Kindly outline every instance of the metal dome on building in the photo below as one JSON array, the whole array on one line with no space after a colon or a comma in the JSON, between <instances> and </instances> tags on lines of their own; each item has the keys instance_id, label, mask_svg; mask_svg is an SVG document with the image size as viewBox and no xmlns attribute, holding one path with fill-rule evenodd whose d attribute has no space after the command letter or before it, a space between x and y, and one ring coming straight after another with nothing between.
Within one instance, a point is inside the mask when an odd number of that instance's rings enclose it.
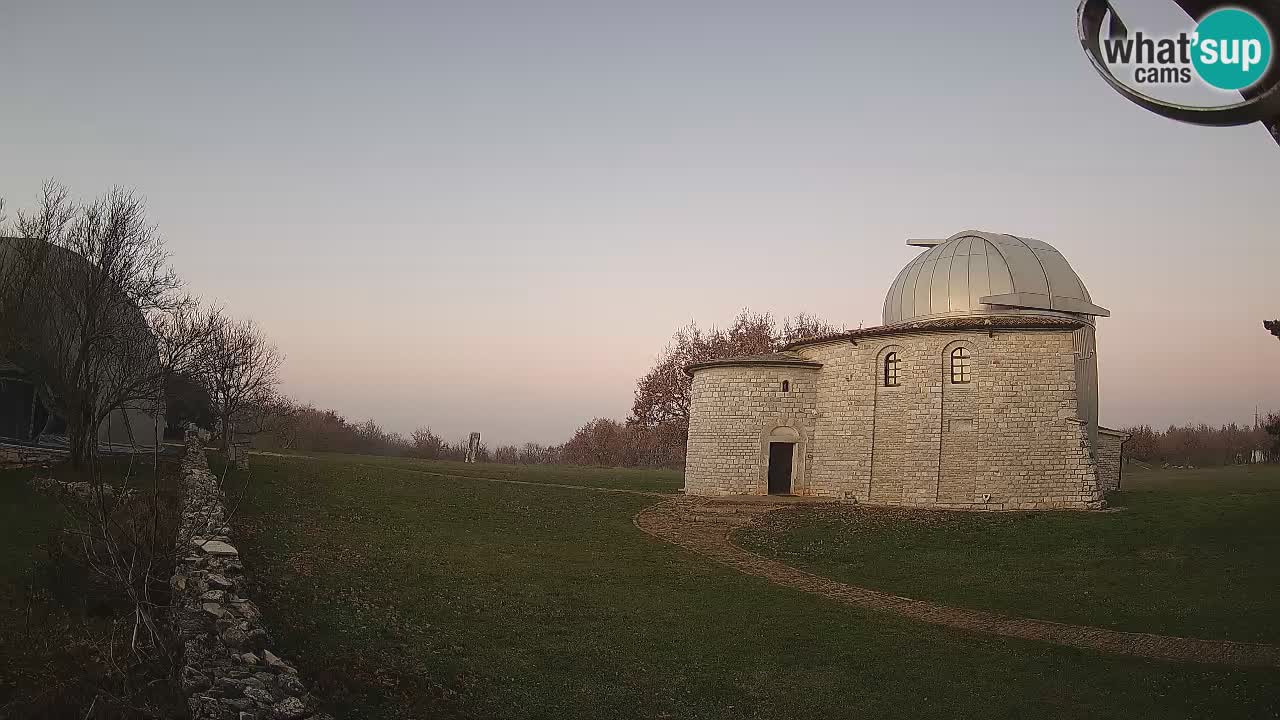
<instances>
[{"instance_id":1,"label":"metal dome on building","mask_svg":"<svg viewBox=\"0 0 1280 720\"><path fill-rule=\"evenodd\" d=\"M886 296L883 315L885 326L922 320L963 316L1023 314L1067 316L1088 322L1088 316L1109 316L1109 311L1093 304L1085 286L1062 254L1049 244L1033 239L979 231L964 231L944 240L908 240L908 245L929 248L901 271Z\"/></svg>"}]
</instances>

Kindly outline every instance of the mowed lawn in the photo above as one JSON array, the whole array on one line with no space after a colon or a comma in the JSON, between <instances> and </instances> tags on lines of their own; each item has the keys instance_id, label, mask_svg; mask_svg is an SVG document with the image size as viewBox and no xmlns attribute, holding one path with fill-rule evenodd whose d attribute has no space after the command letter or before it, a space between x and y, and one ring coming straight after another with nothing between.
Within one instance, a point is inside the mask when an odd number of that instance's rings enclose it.
<instances>
[{"instance_id":1,"label":"mowed lawn","mask_svg":"<svg viewBox=\"0 0 1280 720\"><path fill-rule=\"evenodd\" d=\"M458 477L488 478L557 485L585 486L665 493L674 493L683 487L683 474L676 470L625 468L594 468L571 466L525 465L511 465L492 463L470 464L458 461L429 461L418 459L368 455L318 454L316 458L347 464L395 468L435 475L443 474Z\"/></svg>"},{"instance_id":2,"label":"mowed lawn","mask_svg":"<svg viewBox=\"0 0 1280 720\"><path fill-rule=\"evenodd\" d=\"M1121 491L1108 496L1114 513L1067 512L994 514L837 507L796 508L770 514L763 526L737 532L734 540L749 549L834 579L917 598L1032 617L1144 632L1280 644L1280 465L1258 465L1188 470L1154 470L1124 474Z\"/></svg>"},{"instance_id":3,"label":"mowed lawn","mask_svg":"<svg viewBox=\"0 0 1280 720\"><path fill-rule=\"evenodd\" d=\"M748 577L645 535L632 524L632 516L655 497L446 477L458 471L555 483L617 487L628 477L645 490L670 485L669 476L615 471L482 465L459 468L430 463L335 456L314 459L254 456L252 471L229 475L231 493L245 492L233 522L270 629L340 716L370 718L450 717L493 718L1173 717L1269 717L1280 713L1280 673L1144 661L945 630L858 610Z\"/></svg>"}]
</instances>

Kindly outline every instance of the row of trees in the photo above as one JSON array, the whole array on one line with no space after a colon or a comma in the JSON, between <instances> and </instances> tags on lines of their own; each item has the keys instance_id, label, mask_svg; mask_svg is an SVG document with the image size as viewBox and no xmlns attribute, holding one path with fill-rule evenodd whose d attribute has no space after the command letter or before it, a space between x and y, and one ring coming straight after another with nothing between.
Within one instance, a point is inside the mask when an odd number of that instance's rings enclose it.
<instances>
[{"instance_id":1,"label":"row of trees","mask_svg":"<svg viewBox=\"0 0 1280 720\"><path fill-rule=\"evenodd\" d=\"M262 417L261 432L255 439L254 445L261 449L272 449L405 456L433 459L464 460L468 447L468 441L447 442L427 427L418 428L409 437L385 429L372 419L354 423L331 409L321 410L310 404L297 404L281 397ZM487 447L481 444L477 452L478 461L489 461L491 457Z\"/></svg>"},{"instance_id":2,"label":"row of trees","mask_svg":"<svg viewBox=\"0 0 1280 720\"><path fill-rule=\"evenodd\" d=\"M89 202L75 201L65 187L51 180L44 185L37 208L18 212L11 227L0 214L0 236L7 236L0 248L0 329L5 355L28 373L44 406L65 420L72 464L83 468L98 451L98 429L113 412L140 409L158 415L174 390L182 391L220 431L224 446L234 428L252 426L275 402L282 356L252 321L230 317L219 308L201 303L171 268L164 240L146 218L143 200L119 187Z\"/></svg>"},{"instance_id":3,"label":"row of trees","mask_svg":"<svg viewBox=\"0 0 1280 720\"><path fill-rule=\"evenodd\" d=\"M629 448L617 451L623 457L637 458L637 464L683 465L687 444L692 380L683 370L687 365L710 360L775 352L792 342L842 332L842 328L805 313L783 319L780 324L770 313L758 313L744 308L727 329L716 328L702 329L694 322L676 331L653 367L638 379L631 413L625 423L633 431L626 435L612 435L612 442ZM595 437L603 432L588 425L575 434Z\"/></svg>"},{"instance_id":4,"label":"row of trees","mask_svg":"<svg viewBox=\"0 0 1280 720\"><path fill-rule=\"evenodd\" d=\"M1250 426L1241 426L1233 423L1219 427L1204 425L1171 426L1164 430L1157 430L1148 425L1125 428L1131 436L1124 446L1125 458L1155 465L1171 465L1212 466L1249 463L1261 458L1268 460L1275 458L1280 438L1280 414L1269 414L1267 421Z\"/></svg>"},{"instance_id":5,"label":"row of trees","mask_svg":"<svg viewBox=\"0 0 1280 720\"><path fill-rule=\"evenodd\" d=\"M678 330L653 367L638 381L632 413L626 421L598 417L584 424L562 445L529 444L500 446L492 450L482 444L477 453L477 460L516 464L566 464L600 466L682 467L687 443L691 380L682 369L692 362L777 351L789 342L842 331L834 326L805 313L778 321L770 314L742 310L728 329L702 329L694 322ZM409 437L384 429L374 421L351 422L334 411L277 399L258 423L263 431L254 442L259 448L410 456L428 459L460 460L465 459L468 441L447 442L427 427L417 429Z\"/></svg>"},{"instance_id":6,"label":"row of trees","mask_svg":"<svg viewBox=\"0 0 1280 720\"><path fill-rule=\"evenodd\" d=\"M219 439L228 444L233 429L251 431L279 402L276 390L282 356L252 321L234 318L193 296L171 267L164 240L146 218L143 200L120 187L90 201L74 200L66 188L50 180L34 208L18 212L11 225L0 212L0 352L34 388L39 405L48 414L45 430L66 435L73 475L89 480L89 492L66 498L65 522L49 545L50 576L70 578L86 607L107 608L112 615L108 629L84 622L70 647L92 647L97 658L78 680L90 694L88 715L137 714L158 717L172 714L149 704L148 691L172 678L181 663L166 622L175 548L187 547L190 537L178 537L178 508L172 495L162 491L161 408L178 424L184 417L221 430ZM147 415L152 415L153 462L98 463L99 431L106 419L123 415L125 428L136 437L143 429L130 424Z\"/></svg>"}]
</instances>

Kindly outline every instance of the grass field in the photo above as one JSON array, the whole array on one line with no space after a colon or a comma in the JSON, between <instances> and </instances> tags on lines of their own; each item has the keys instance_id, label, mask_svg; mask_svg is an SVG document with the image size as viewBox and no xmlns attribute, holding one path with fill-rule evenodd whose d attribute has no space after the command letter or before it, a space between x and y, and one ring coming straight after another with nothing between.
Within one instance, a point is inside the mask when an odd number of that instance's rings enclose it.
<instances>
[{"instance_id":1,"label":"grass field","mask_svg":"<svg viewBox=\"0 0 1280 720\"><path fill-rule=\"evenodd\" d=\"M1152 662L951 631L854 609L741 575L645 535L632 526L632 516L654 498L441 476L463 472L564 484L671 489L674 476L626 471L455 465L329 455L315 459L255 456L249 475L232 473L232 486L247 489L233 522L270 627L340 716L373 718L446 717L558 718L1105 717L1270 717L1280 713L1280 673ZM1123 523L1143 518L1142 502L1125 498L1129 512L1103 516ZM966 552L994 555L979 533Z\"/></svg>"},{"instance_id":2,"label":"grass field","mask_svg":"<svg viewBox=\"0 0 1280 720\"><path fill-rule=\"evenodd\" d=\"M77 527L63 500L33 491L28 482L36 473L66 481L88 479L88 475L59 464L50 471L33 468L0 470L0 719L83 717L89 704L95 705L95 718L129 717L133 707L144 704L168 712L185 706L176 689L165 682L152 682L160 668L109 655L121 651L106 638L127 643L131 610L99 582L72 550L80 545L63 531ZM102 459L98 465L104 480L119 487L124 476L131 474L135 487L150 487L149 460L141 457L131 471L127 459ZM174 474L177 465L170 461L162 465L162 494L165 504L176 501ZM93 697L100 691L115 698L101 697L96 704ZM120 674L109 669L113 665L126 668Z\"/></svg>"},{"instance_id":3,"label":"grass field","mask_svg":"<svg viewBox=\"0 0 1280 720\"><path fill-rule=\"evenodd\" d=\"M849 583L960 606L996 610L1017 615L1130 630L1208 638L1280 643L1280 465L1126 473L1122 491L1109 496L1112 513L1063 512L991 514L822 507L789 509L769 515L764 526L737 532L736 541L755 552Z\"/></svg>"},{"instance_id":4,"label":"grass field","mask_svg":"<svg viewBox=\"0 0 1280 720\"><path fill-rule=\"evenodd\" d=\"M346 465L352 464L394 468L432 474L445 474L458 477L479 477L530 482L634 490L649 492L674 493L683 486L683 474L676 470L625 468L594 468L570 466L526 465L508 465L492 463L474 464L452 461L426 461L418 459L365 455L322 454L315 457Z\"/></svg>"}]
</instances>

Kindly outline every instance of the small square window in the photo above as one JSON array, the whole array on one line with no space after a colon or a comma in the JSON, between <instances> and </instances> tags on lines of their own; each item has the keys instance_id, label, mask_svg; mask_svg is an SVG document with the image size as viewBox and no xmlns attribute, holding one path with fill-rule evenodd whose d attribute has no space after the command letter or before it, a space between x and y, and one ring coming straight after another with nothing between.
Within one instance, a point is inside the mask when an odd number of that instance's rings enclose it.
<instances>
[{"instance_id":1,"label":"small square window","mask_svg":"<svg viewBox=\"0 0 1280 720\"><path fill-rule=\"evenodd\" d=\"M782 392L789 392L790 388L789 381L785 380L781 384Z\"/></svg>"}]
</instances>

